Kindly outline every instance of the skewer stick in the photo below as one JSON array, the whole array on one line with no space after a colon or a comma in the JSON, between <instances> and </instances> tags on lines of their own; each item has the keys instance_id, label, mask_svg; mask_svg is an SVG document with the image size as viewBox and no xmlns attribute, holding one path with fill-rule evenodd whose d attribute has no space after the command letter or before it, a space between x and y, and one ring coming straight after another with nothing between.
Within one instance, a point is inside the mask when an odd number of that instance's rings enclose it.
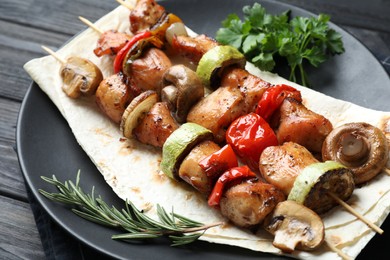
<instances>
[{"instance_id":1,"label":"skewer stick","mask_svg":"<svg viewBox=\"0 0 390 260\"><path fill-rule=\"evenodd\" d=\"M369 226L369 227L375 231L380 234L383 234L384 231L379 227L377 226L355 210L349 205L339 198L333 193L332 192L328 192L329 196L330 196L335 200L342 206L346 209L352 214Z\"/></svg>"},{"instance_id":2,"label":"skewer stick","mask_svg":"<svg viewBox=\"0 0 390 260\"><path fill-rule=\"evenodd\" d=\"M91 22L85 18L81 16L79 16L79 19L88 26L100 34L101 34L105 33L100 29L97 27Z\"/></svg>"},{"instance_id":3,"label":"skewer stick","mask_svg":"<svg viewBox=\"0 0 390 260\"><path fill-rule=\"evenodd\" d=\"M332 243L329 240L325 239L325 241L327 245L330 249L338 254L342 259L347 260L352 260L352 258L348 255L343 252L343 251L338 248Z\"/></svg>"},{"instance_id":4,"label":"skewer stick","mask_svg":"<svg viewBox=\"0 0 390 260\"><path fill-rule=\"evenodd\" d=\"M131 4L122 0L116 0L119 4L129 9L129 10L133 10L134 8L135 7Z\"/></svg>"},{"instance_id":5,"label":"skewer stick","mask_svg":"<svg viewBox=\"0 0 390 260\"><path fill-rule=\"evenodd\" d=\"M43 49L51 55L61 63L64 64L66 63L66 60L65 60L59 56L57 56L59 55L47 47L42 45L41 48L42 46L42 50Z\"/></svg>"},{"instance_id":6,"label":"skewer stick","mask_svg":"<svg viewBox=\"0 0 390 260\"><path fill-rule=\"evenodd\" d=\"M387 174L388 175L390 176L390 169L389 169L385 167L384 170Z\"/></svg>"}]
</instances>

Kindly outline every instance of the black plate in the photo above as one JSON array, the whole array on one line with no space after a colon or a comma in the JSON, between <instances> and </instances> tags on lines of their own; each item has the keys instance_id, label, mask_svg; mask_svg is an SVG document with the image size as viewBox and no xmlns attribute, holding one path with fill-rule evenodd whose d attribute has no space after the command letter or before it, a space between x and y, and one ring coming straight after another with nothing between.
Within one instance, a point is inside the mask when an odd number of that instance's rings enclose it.
<instances>
[{"instance_id":1,"label":"black plate","mask_svg":"<svg viewBox=\"0 0 390 260\"><path fill-rule=\"evenodd\" d=\"M171 248L167 240L162 239L154 242L130 244L111 240L111 235L117 231L85 221L73 214L67 207L50 201L44 198L38 193L38 189L55 191L53 187L41 180L40 176L50 176L54 174L61 180L74 179L78 170L82 170L81 181L81 186L88 190L95 186L97 194L101 194L107 202L121 208L124 204L112 191L110 187L106 184L94 165L77 143L68 125L52 102L39 88L33 81L26 95L20 111L17 128L17 149L21 167L27 184L31 189L38 201L55 221L76 238L95 249L114 258L150 258L191 259L208 258L217 259L231 259L280 258L275 256L239 248L202 242L198 242L183 248ZM381 65L363 45L347 33L336 26L333 27L342 34L346 49L346 53L333 59L316 71L311 72L310 77L315 89L332 96L370 108L390 111L390 104L387 99L390 95L390 81L388 76ZM241 13L243 5L250 4L256 1L212 0L183 0L177 1L167 0L161 2L166 9L182 17L185 23L197 32L214 36L222 20L231 12ZM265 1L259 1L269 12L278 13L290 9L294 15L300 15L307 16L311 14L299 8L275 2ZM390 240L385 231L385 235L375 237L366 248L360 256L386 253L385 242ZM381 227L388 230L389 220Z\"/></svg>"}]
</instances>

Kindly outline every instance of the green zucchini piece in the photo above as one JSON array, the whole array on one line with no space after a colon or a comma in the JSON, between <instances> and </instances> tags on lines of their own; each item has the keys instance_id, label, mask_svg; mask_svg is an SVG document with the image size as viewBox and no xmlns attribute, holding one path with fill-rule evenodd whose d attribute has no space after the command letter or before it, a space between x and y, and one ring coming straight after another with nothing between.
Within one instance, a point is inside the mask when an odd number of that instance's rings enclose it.
<instances>
[{"instance_id":1,"label":"green zucchini piece","mask_svg":"<svg viewBox=\"0 0 390 260\"><path fill-rule=\"evenodd\" d=\"M235 48L231 46L225 45L221 45L213 48L208 51L203 55L198 64L196 72L198 76L202 81L204 85L208 87L212 87L219 77L218 77L222 72L223 68L232 65L237 65L242 68L246 67L245 66L246 60L244 55Z\"/></svg>"},{"instance_id":2,"label":"green zucchini piece","mask_svg":"<svg viewBox=\"0 0 390 260\"><path fill-rule=\"evenodd\" d=\"M193 123L185 123L172 133L167 139L162 148L162 160L160 165L161 169L168 177L179 180L180 178L178 175L178 170L181 164L184 159L189 153L191 149L204 140L208 140L212 139L213 135L211 131L197 124Z\"/></svg>"},{"instance_id":3,"label":"green zucchini piece","mask_svg":"<svg viewBox=\"0 0 390 260\"><path fill-rule=\"evenodd\" d=\"M341 199L345 201L352 195L355 185L352 172L350 169L339 163L334 161L327 161L325 162L315 163L308 166L298 176L296 179L288 197L288 200L292 200L304 205L319 214L321 214L329 210L338 204L333 198L328 195L329 191L333 193Z\"/></svg>"}]
</instances>

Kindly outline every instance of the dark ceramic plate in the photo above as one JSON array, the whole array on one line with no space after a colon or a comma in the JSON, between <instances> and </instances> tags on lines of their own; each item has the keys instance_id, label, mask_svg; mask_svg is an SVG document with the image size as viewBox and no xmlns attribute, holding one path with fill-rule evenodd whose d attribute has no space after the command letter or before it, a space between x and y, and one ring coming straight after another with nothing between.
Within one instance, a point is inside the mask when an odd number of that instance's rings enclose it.
<instances>
[{"instance_id":1,"label":"dark ceramic plate","mask_svg":"<svg viewBox=\"0 0 390 260\"><path fill-rule=\"evenodd\" d=\"M87 245L108 256L116 258L181 259L235 259L280 258L275 256L234 247L201 242L197 242L183 248L171 248L167 240L163 239L152 242L129 244L112 240L111 237L116 231L86 221L76 216L67 207L50 201L44 198L38 193L38 189L56 191L53 187L41 180L40 176L50 176L54 174L61 180L74 180L78 170L82 170L81 181L81 186L88 190L95 186L97 194L101 194L108 203L123 208L123 203L106 184L97 169L77 143L67 123L54 105L33 81L27 93L21 108L17 128L17 149L21 167L27 184L31 189L40 204L58 224L75 237ZM333 27L343 35L346 53L329 61L319 69L310 73L310 78L315 89L332 96L370 108L390 111L390 103L387 99L390 95L390 81L388 76L381 65L361 43L340 28ZM168 10L183 18L184 22L196 32L214 36L216 31L220 27L220 23L228 14L234 12L240 15L243 6L248 4L252 5L255 1L213 0L182 0L178 1L166 0L161 3ZM301 9L276 2L266 1L259 1L269 12L278 13L290 9L293 15L309 16L311 14ZM390 240L386 233L380 237L376 236L364 250L360 257L386 252L385 243ZM389 231L389 220L381 227Z\"/></svg>"}]
</instances>

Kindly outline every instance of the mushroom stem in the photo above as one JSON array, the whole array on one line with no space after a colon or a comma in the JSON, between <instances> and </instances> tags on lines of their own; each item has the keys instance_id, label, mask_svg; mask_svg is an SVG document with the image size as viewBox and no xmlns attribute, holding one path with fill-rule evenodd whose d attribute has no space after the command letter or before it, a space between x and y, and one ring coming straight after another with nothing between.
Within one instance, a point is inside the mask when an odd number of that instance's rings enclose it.
<instances>
[{"instance_id":1,"label":"mushroom stem","mask_svg":"<svg viewBox=\"0 0 390 260\"><path fill-rule=\"evenodd\" d=\"M362 136L354 134L355 133L346 133L341 136L340 141L341 147L340 151L340 155L341 159L349 164L357 161L360 163L361 160L366 160L368 156L369 152L369 148L367 142Z\"/></svg>"},{"instance_id":2,"label":"mushroom stem","mask_svg":"<svg viewBox=\"0 0 390 260\"><path fill-rule=\"evenodd\" d=\"M79 16L79 19L88 26L92 29L100 34L101 34L105 33L91 22L85 18L81 16Z\"/></svg>"},{"instance_id":3,"label":"mushroom stem","mask_svg":"<svg viewBox=\"0 0 390 260\"><path fill-rule=\"evenodd\" d=\"M59 56L57 56L59 55L47 47L42 45L41 48L42 46L42 50L43 49L51 55L57 60L61 63L64 64L66 63L66 60L65 60Z\"/></svg>"},{"instance_id":4,"label":"mushroom stem","mask_svg":"<svg viewBox=\"0 0 390 260\"><path fill-rule=\"evenodd\" d=\"M348 211L366 224L377 233L382 234L384 233L384 231L366 218L355 210L349 205L339 198L333 193L332 192L328 192L328 195L334 199L335 200Z\"/></svg>"}]
</instances>

